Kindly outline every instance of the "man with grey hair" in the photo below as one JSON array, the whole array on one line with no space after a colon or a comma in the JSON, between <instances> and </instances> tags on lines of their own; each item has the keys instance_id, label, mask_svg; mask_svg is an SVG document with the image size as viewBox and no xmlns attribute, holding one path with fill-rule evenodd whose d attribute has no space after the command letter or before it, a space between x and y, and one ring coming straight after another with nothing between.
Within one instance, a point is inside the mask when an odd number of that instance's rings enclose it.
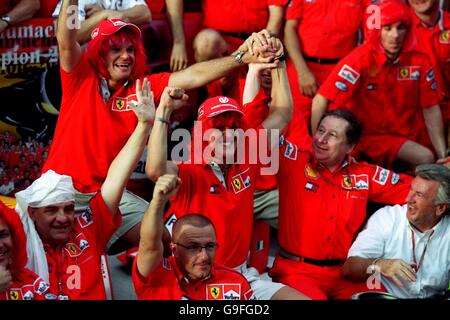
<instances>
[{"instance_id":1,"label":"man with grey hair","mask_svg":"<svg viewBox=\"0 0 450 320\"><path fill-rule=\"evenodd\" d=\"M381 275L381 282L390 294L400 298L418 298L437 297L443 294L448 286L450 278L450 218L449 214L450 192L450 170L443 165L435 164L425 164L416 167L416 176L413 181L405 205L387 206L377 211L369 220L365 229L360 233L350 249L347 260L344 266L344 277L353 281L364 281L369 277L367 283L370 287L374 278L371 274L375 273L375 279Z\"/></svg>"},{"instance_id":2,"label":"man with grey hair","mask_svg":"<svg viewBox=\"0 0 450 320\"><path fill-rule=\"evenodd\" d=\"M122 149L111 163L106 178L98 192L92 197L86 210L79 215L75 215L75 191L71 177L48 170L28 188L16 194L17 202L16 211L20 214L27 237L27 254L29 258L28 267L51 285L45 298L49 300L88 299L101 299L112 298L111 289L105 255L105 247L110 238L123 221L118 207L125 186L142 153L154 120L154 111L153 96L150 90L149 82L146 78L141 89L140 80L136 80L136 93L138 102L132 108L138 120L135 129ZM43 287L41 291L49 289Z\"/></svg>"}]
</instances>

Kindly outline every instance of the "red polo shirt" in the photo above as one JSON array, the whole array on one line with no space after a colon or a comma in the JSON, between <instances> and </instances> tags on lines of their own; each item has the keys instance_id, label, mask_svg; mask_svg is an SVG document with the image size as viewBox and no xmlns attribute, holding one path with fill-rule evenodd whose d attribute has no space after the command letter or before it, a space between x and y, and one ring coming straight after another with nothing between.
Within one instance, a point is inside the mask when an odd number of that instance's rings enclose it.
<instances>
[{"instance_id":1,"label":"red polo shirt","mask_svg":"<svg viewBox=\"0 0 450 320\"><path fill-rule=\"evenodd\" d=\"M279 189L279 215L278 238L280 247L289 252L296 255L321 260L328 259L346 259L348 251L354 239L366 218L366 206L368 200L389 204L404 203L410 187L411 177L397 174L377 166L362 162L349 164L346 160L338 170L331 172L316 161L311 153L304 151L296 144L290 140L282 137L280 153L280 170L277 176Z\"/></svg>"},{"instance_id":2,"label":"red polo shirt","mask_svg":"<svg viewBox=\"0 0 450 320\"><path fill-rule=\"evenodd\" d=\"M221 245L214 260L219 264L232 268L242 265L246 260L250 246L253 222L253 197L256 179L259 173L259 165L238 164L230 166L226 182L227 188L217 178L209 165L191 164L180 164L178 174L182 182L178 191L170 201L171 205L167 213L168 220L191 213L196 213L204 215L212 221L216 229L217 241Z\"/></svg>"},{"instance_id":3,"label":"red polo shirt","mask_svg":"<svg viewBox=\"0 0 450 320\"><path fill-rule=\"evenodd\" d=\"M420 142L416 138L418 133L426 132L422 109L431 107L438 104L436 92L438 85L434 77L434 72L426 55L417 51L411 51L403 52L396 63L389 63L380 49L374 49L368 44L364 44L356 49L350 54L339 62L324 84L319 88L319 93L331 102L330 108L339 107L346 107L352 111L363 124L363 140L365 135L396 135Z\"/></svg>"},{"instance_id":4,"label":"red polo shirt","mask_svg":"<svg viewBox=\"0 0 450 320\"><path fill-rule=\"evenodd\" d=\"M450 120L450 37L450 13L441 10L441 15L436 25L432 28L430 28L421 23L420 19L412 12L413 21L418 37L420 44L427 52L433 64L434 69L436 72L436 77L440 85L440 90L444 96L444 100L441 104L446 115L445 118Z\"/></svg>"},{"instance_id":5,"label":"red polo shirt","mask_svg":"<svg viewBox=\"0 0 450 320\"><path fill-rule=\"evenodd\" d=\"M77 217L69 240L64 246L55 248L44 244L49 270L50 288L50 292L55 297L80 300L97 299L106 299L105 289L102 275L101 262L101 255L104 254L104 248L112 235L121 223L121 216L120 212L117 213L114 220L100 193L97 193L89 202L90 207L82 214ZM78 279L79 286L76 285Z\"/></svg>"},{"instance_id":6,"label":"red polo shirt","mask_svg":"<svg viewBox=\"0 0 450 320\"><path fill-rule=\"evenodd\" d=\"M45 300L45 294L48 292L49 286L45 281L33 272L27 268L21 269L20 276L15 277L11 286L9 289L3 292L0 292L0 300Z\"/></svg>"},{"instance_id":7,"label":"red polo shirt","mask_svg":"<svg viewBox=\"0 0 450 320\"><path fill-rule=\"evenodd\" d=\"M168 259L164 258L159 266L147 277L140 276L137 266L137 258L133 263L132 277L136 293L139 300L249 300L253 298L253 292L249 284L243 275L236 271L222 266L212 266L210 275L194 284L189 282L179 270L174 258L171 255Z\"/></svg>"},{"instance_id":8,"label":"red polo shirt","mask_svg":"<svg viewBox=\"0 0 450 320\"><path fill-rule=\"evenodd\" d=\"M59 115L52 144L48 158L43 168L43 172L51 169L60 174L65 174L72 177L76 189L81 192L86 193L98 191L106 177L110 164L122 148L135 128L137 119L133 111L126 107L127 101L136 100L134 82L128 82L105 102L102 96L100 86L101 80L89 64L85 55L72 72L68 73L61 69L62 87L63 96ZM155 99L156 106L164 89L168 84L170 73L162 73L148 76Z\"/></svg>"},{"instance_id":9,"label":"red polo shirt","mask_svg":"<svg viewBox=\"0 0 450 320\"><path fill-rule=\"evenodd\" d=\"M257 32L265 28L266 28L269 17L269 11L268 7L271 5L283 6L289 1L285 0L203 0L204 24L205 27L214 29L219 31L237 33L248 33Z\"/></svg>"},{"instance_id":10,"label":"red polo shirt","mask_svg":"<svg viewBox=\"0 0 450 320\"><path fill-rule=\"evenodd\" d=\"M302 53L309 56L320 58L336 59L341 58L348 54L352 49L356 47L358 38L358 30L362 25L366 7L368 0L347 0L343 1L329 0L292 0L288 6L286 13L286 20L299 20L298 35Z\"/></svg>"}]
</instances>

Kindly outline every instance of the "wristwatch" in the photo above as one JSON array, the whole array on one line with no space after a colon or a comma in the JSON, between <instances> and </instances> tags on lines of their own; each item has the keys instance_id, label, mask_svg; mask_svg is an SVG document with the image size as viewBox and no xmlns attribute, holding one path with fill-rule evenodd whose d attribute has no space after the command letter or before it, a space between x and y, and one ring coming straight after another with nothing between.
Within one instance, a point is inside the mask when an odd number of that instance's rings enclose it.
<instances>
[{"instance_id":1,"label":"wristwatch","mask_svg":"<svg viewBox=\"0 0 450 320\"><path fill-rule=\"evenodd\" d=\"M11 20L10 16L6 15L2 15L1 17L0 15L0 20L1 20L7 23L8 26L11 25Z\"/></svg>"},{"instance_id":2,"label":"wristwatch","mask_svg":"<svg viewBox=\"0 0 450 320\"><path fill-rule=\"evenodd\" d=\"M243 63L242 58L245 53L244 51L237 51L236 56L235 54L235 59L239 64L243 64L244 62Z\"/></svg>"}]
</instances>

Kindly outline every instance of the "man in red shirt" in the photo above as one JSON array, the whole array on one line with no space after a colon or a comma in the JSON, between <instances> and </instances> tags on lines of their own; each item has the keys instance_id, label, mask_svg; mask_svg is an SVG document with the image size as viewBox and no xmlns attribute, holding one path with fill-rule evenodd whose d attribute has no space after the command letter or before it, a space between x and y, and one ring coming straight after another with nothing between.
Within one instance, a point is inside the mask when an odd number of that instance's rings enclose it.
<instances>
[{"instance_id":1,"label":"man in red shirt","mask_svg":"<svg viewBox=\"0 0 450 320\"><path fill-rule=\"evenodd\" d=\"M304 0L291 0L286 12L285 36L284 40L289 57L287 63L288 72L294 103L294 110L293 121L304 121L309 128L311 113L311 101L318 89L324 82L337 63L357 46L358 40L358 30L361 29L366 7L369 1L365 0L338 1L330 0L310 1Z\"/></svg>"},{"instance_id":2,"label":"man in red shirt","mask_svg":"<svg viewBox=\"0 0 450 320\"><path fill-rule=\"evenodd\" d=\"M371 30L368 41L353 51L338 64L321 88L313 101L311 126L316 129L318 121L331 102L331 108L345 107L352 111L363 124L363 134L360 142L356 149L356 156L384 166L390 166L396 158L412 166L424 163L429 163L435 160L434 151L438 159L445 157L446 145L441 111L438 104L436 90L438 86L433 69L426 55L417 47L410 20L408 7L397 0L388 0L379 4L381 29Z\"/></svg>"},{"instance_id":3,"label":"man in red shirt","mask_svg":"<svg viewBox=\"0 0 450 320\"><path fill-rule=\"evenodd\" d=\"M88 208L81 215L75 216L75 190L70 176L58 174L51 170L47 171L28 188L16 194L18 204L16 208L19 212L26 228L28 240L27 247L30 268L51 284L46 299L105 299L111 297L109 278L104 252L105 246L111 236L121 223L121 216L118 207L123 190L144 149L153 120L154 108L148 81L145 79L141 89L139 79L136 84L137 105L132 108L138 119L137 126L125 145L110 165L107 176L98 193L90 200Z\"/></svg>"},{"instance_id":4,"label":"man in red shirt","mask_svg":"<svg viewBox=\"0 0 450 320\"><path fill-rule=\"evenodd\" d=\"M254 299L252 289L243 275L232 269L216 265L214 261L217 246L215 228L210 220L204 216L195 214L188 214L177 220L173 226L172 239L170 246L172 254L168 259L163 257L164 247L162 240L164 229L163 220L164 208L171 196L175 194L181 181L176 175L164 175L158 178L154 190L152 200L142 222L139 250L133 266L132 275L136 292L139 299L166 300L192 299L197 300L245 300Z\"/></svg>"},{"instance_id":5,"label":"man in red shirt","mask_svg":"<svg viewBox=\"0 0 450 320\"><path fill-rule=\"evenodd\" d=\"M27 262L26 241L26 236L22 224L18 215L13 209L9 208L2 202L0 202L0 300L45 300L45 295L49 289L49 285L37 275L25 266Z\"/></svg>"},{"instance_id":6,"label":"man in red shirt","mask_svg":"<svg viewBox=\"0 0 450 320\"><path fill-rule=\"evenodd\" d=\"M253 32L257 32L264 29L275 35L279 35L283 24L284 7L288 1L284 0L202 0L203 17L204 17L203 23L204 29L198 33L193 42L194 50L194 57L197 62L204 61L226 56L238 49L243 40L247 39ZM183 0L172 0L167 2L167 13L169 21L171 25L172 33L174 39L171 58L171 70L176 71L187 67L188 59L187 61L186 44L183 28Z\"/></svg>"},{"instance_id":7,"label":"man in red shirt","mask_svg":"<svg viewBox=\"0 0 450 320\"><path fill-rule=\"evenodd\" d=\"M319 125L312 142L312 151L307 151L301 148L298 141L302 142L302 138L296 131L280 139L280 170L277 175L279 191L279 215L278 238L280 251L269 274L275 280L286 284L302 292L313 299L348 299L355 293L368 290L367 286L346 281L342 278L342 267L353 240L366 219L366 205L369 200L384 203L403 203L409 189L410 177L396 174L386 169L365 163L351 161L348 156L358 142L361 131L360 123L348 110L339 109L326 112Z\"/></svg>"},{"instance_id":8,"label":"man in red shirt","mask_svg":"<svg viewBox=\"0 0 450 320\"><path fill-rule=\"evenodd\" d=\"M440 104L447 131L447 146L450 145L450 53L450 13L444 10L440 10L438 0L428 0L424 1L414 0L407 0L413 11L413 24L418 36L419 44L425 48L432 62L440 88L443 94Z\"/></svg>"},{"instance_id":9,"label":"man in red shirt","mask_svg":"<svg viewBox=\"0 0 450 320\"><path fill-rule=\"evenodd\" d=\"M63 96L54 138L48 159L42 171L52 170L72 177L77 191L77 211L81 212L86 208L90 198L99 190L106 176L109 165L128 139L136 124L136 120L129 108L136 102L134 83L137 79L149 78L155 101L159 101L164 88L168 85L188 89L197 88L234 70L252 61L265 62L274 57L261 58L248 54L246 45L241 45L241 53L194 65L180 72L145 75L145 52L141 42L141 34L138 26L119 20L104 20L93 30L86 54L77 41L77 31L72 14L77 14L69 11L69 1L64 0L58 22L57 36L59 49ZM139 224L148 202L125 190L120 207L123 217L123 222L120 228L113 236L107 246L108 252L121 251L120 245L137 246L139 242ZM109 250L110 246L117 242L115 248ZM75 4L79 1L70 1L71 5ZM120 243L119 238L125 242Z\"/></svg>"},{"instance_id":10,"label":"man in red shirt","mask_svg":"<svg viewBox=\"0 0 450 320\"><path fill-rule=\"evenodd\" d=\"M153 182L166 173L177 175L182 181L178 192L172 197L167 219L169 228L172 221L192 211L208 217L213 223L217 231L217 237L221 250L217 252L216 261L222 265L238 270L246 276L258 300L275 299L300 299L305 297L287 286L261 280L255 268L247 268L246 262L251 240L253 220L253 198L256 180L260 166L244 157L243 161L232 161L239 157L234 139L235 129L247 129L248 122L243 120L242 107L233 99L221 96L208 99L199 107L198 120L193 130L192 151L187 151L189 160L178 164L172 161L167 161L167 121L175 108L173 100L167 99L162 100L156 112L155 123L149 142L146 172ZM257 129L267 129L270 135L278 129L283 129L290 119L292 104L284 61L278 61L271 65L272 71L272 98L269 115ZM281 42L277 40L276 45L279 55L283 52ZM245 149L248 156L256 153L256 148L249 153L248 144Z\"/></svg>"}]
</instances>

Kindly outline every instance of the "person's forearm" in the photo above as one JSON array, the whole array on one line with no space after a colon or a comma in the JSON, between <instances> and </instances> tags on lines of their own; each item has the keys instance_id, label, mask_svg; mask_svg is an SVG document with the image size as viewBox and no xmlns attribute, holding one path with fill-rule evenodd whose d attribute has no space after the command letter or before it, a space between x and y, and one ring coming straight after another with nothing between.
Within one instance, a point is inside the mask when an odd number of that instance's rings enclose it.
<instances>
[{"instance_id":1,"label":"person's forearm","mask_svg":"<svg viewBox=\"0 0 450 320\"><path fill-rule=\"evenodd\" d=\"M33 17L35 13L39 10L40 6L40 4L39 0L21 0L20 2L16 4L12 10L7 13L11 20L10 25L15 24L31 18Z\"/></svg>"},{"instance_id":2,"label":"person's forearm","mask_svg":"<svg viewBox=\"0 0 450 320\"><path fill-rule=\"evenodd\" d=\"M172 74L169 81L169 86L174 87L178 87L187 90L198 88L214 80L218 79L243 66L245 64L240 64L236 61L234 55L197 63L185 69ZM247 52L244 57L248 54Z\"/></svg>"},{"instance_id":3,"label":"person's forearm","mask_svg":"<svg viewBox=\"0 0 450 320\"><path fill-rule=\"evenodd\" d=\"M343 275L345 279L355 282L362 282L366 280L373 272L368 271L369 267L374 263L376 259L370 259L358 257L351 257L346 260L343 266Z\"/></svg>"},{"instance_id":4,"label":"person's forearm","mask_svg":"<svg viewBox=\"0 0 450 320\"><path fill-rule=\"evenodd\" d=\"M313 135L316 131L321 118L327 109L328 105L328 101L325 97L320 94L316 94L312 101L311 120L311 130Z\"/></svg>"},{"instance_id":5,"label":"person's forearm","mask_svg":"<svg viewBox=\"0 0 450 320\"><path fill-rule=\"evenodd\" d=\"M145 213L141 222L140 237L137 259L137 265L139 273L143 276L146 277L157 267L163 257L163 252L164 250L162 241L163 229L163 220L164 204L152 200L149 205Z\"/></svg>"},{"instance_id":6,"label":"person's forearm","mask_svg":"<svg viewBox=\"0 0 450 320\"><path fill-rule=\"evenodd\" d=\"M259 71L251 68L249 68L246 77L244 89L243 98L242 104L244 105L253 101L253 100L258 93L260 89L260 76Z\"/></svg>"},{"instance_id":7,"label":"person's forearm","mask_svg":"<svg viewBox=\"0 0 450 320\"><path fill-rule=\"evenodd\" d=\"M273 118L276 122L273 126L269 124L265 121L263 125L266 128L272 128L279 129L281 132L285 127L291 120L293 111L293 102L286 70L286 66L284 61L280 61L278 67L271 70L272 76L272 86L270 108L270 113Z\"/></svg>"},{"instance_id":8,"label":"person's forearm","mask_svg":"<svg viewBox=\"0 0 450 320\"><path fill-rule=\"evenodd\" d=\"M151 124L147 122L138 122L134 131L129 138L124 146L112 162L109 168L107 176L102 186L101 190L104 201L114 215L117 210L122 194L128 180L136 166L142 154L151 129Z\"/></svg>"},{"instance_id":9,"label":"person's forearm","mask_svg":"<svg viewBox=\"0 0 450 320\"><path fill-rule=\"evenodd\" d=\"M61 68L67 72L71 72L82 58L82 50L77 40L77 36L79 25L77 24L78 18L78 0L64 0L61 7L58 18L57 31L57 37L60 62Z\"/></svg>"},{"instance_id":10,"label":"person's forearm","mask_svg":"<svg viewBox=\"0 0 450 320\"><path fill-rule=\"evenodd\" d=\"M63 0L60 11L58 17L57 37L59 48L65 49L66 47L71 48L71 44L76 41L77 34L78 30L75 22L78 18L78 0Z\"/></svg>"},{"instance_id":11,"label":"person's forearm","mask_svg":"<svg viewBox=\"0 0 450 320\"><path fill-rule=\"evenodd\" d=\"M285 35L284 39L285 47L288 53L290 59L294 65L296 70L299 75L305 72L309 72L309 69L303 57L297 32L297 28L298 24L291 20L287 20L285 28Z\"/></svg>"},{"instance_id":12,"label":"person's forearm","mask_svg":"<svg viewBox=\"0 0 450 320\"><path fill-rule=\"evenodd\" d=\"M152 21L151 13L147 5L137 5L133 7L126 10L120 11L122 20L135 24L139 25L149 23Z\"/></svg>"},{"instance_id":13,"label":"person's forearm","mask_svg":"<svg viewBox=\"0 0 450 320\"><path fill-rule=\"evenodd\" d=\"M268 22L266 28L270 33L278 36L280 33L281 29L283 25L284 12L284 8L285 7L281 6L270 5L269 8L269 17Z\"/></svg>"},{"instance_id":14,"label":"person's forearm","mask_svg":"<svg viewBox=\"0 0 450 320\"><path fill-rule=\"evenodd\" d=\"M439 105L434 106L423 110L423 113L427 130L431 141L436 152L438 159L444 158L446 154L446 147L444 127L443 122L442 115Z\"/></svg>"},{"instance_id":15,"label":"person's forearm","mask_svg":"<svg viewBox=\"0 0 450 320\"><path fill-rule=\"evenodd\" d=\"M161 105L156 110L154 125L149 139L146 164L146 174L152 181L156 182L156 180L167 172L167 144L169 124L171 113L168 109Z\"/></svg>"},{"instance_id":16,"label":"person's forearm","mask_svg":"<svg viewBox=\"0 0 450 320\"><path fill-rule=\"evenodd\" d=\"M99 11L80 23L80 28L77 34L77 39L78 43L83 44L89 42L91 39L91 33L97 25L99 23L103 20L107 18L106 10L102 10L104 11Z\"/></svg>"},{"instance_id":17,"label":"person's forearm","mask_svg":"<svg viewBox=\"0 0 450 320\"><path fill-rule=\"evenodd\" d=\"M183 14L184 10L183 5L183 0L166 0L166 8L167 16L170 25L174 43L185 45L185 37L183 23Z\"/></svg>"}]
</instances>

